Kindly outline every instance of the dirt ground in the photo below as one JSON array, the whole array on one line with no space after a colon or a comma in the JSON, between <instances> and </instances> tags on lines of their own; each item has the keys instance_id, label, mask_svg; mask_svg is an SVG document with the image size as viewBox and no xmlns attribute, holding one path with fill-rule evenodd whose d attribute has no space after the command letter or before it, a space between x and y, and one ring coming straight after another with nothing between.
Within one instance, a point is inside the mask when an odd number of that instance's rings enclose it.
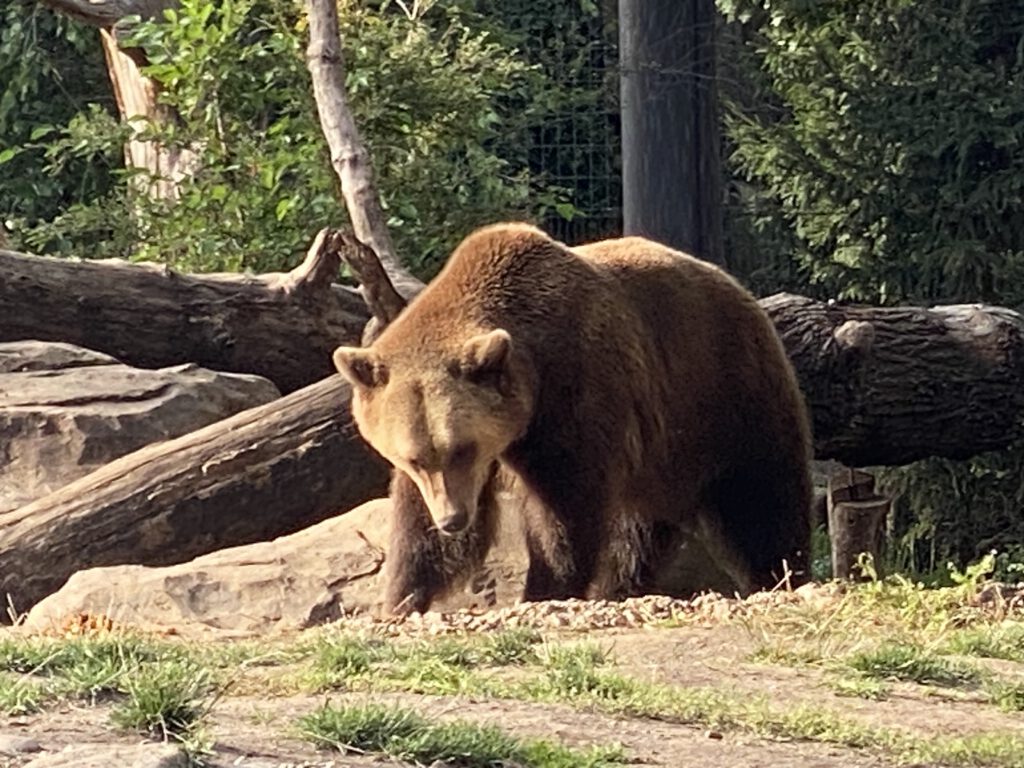
<instances>
[{"instance_id":1,"label":"dirt ground","mask_svg":"<svg viewBox=\"0 0 1024 768\"><path fill-rule=\"evenodd\" d=\"M765 739L742 729L709 730L706 726L688 725L647 718L616 717L562 705L468 697L436 697L407 694L251 695L241 687L236 693L229 690L213 709L211 730L216 743L208 765L264 768L380 765L381 758L320 751L300 740L292 728L297 717L318 707L327 697L334 703L369 700L410 705L431 719L457 718L500 726L515 735L547 738L572 746L621 744L632 764L655 766L731 766L741 768L863 768L897 765L894 757L877 748L857 749L810 741ZM815 665L791 666L750 661L762 639L734 621L711 626L592 631L545 637L595 641L610 650L620 674L669 685L707 687L743 697L759 697L784 710L802 703L841 714L857 723L905 731L922 736L1003 732L1024 735L1024 717L1003 712L968 692L948 696L914 684L893 684L886 700L876 701L840 696L832 690L828 670ZM139 738L118 733L110 727L108 705L63 704L32 715L0 718L0 736L33 737L47 752L87 742L138 744ZM35 755L0 757L0 767L13 768L29 764Z\"/></svg>"}]
</instances>

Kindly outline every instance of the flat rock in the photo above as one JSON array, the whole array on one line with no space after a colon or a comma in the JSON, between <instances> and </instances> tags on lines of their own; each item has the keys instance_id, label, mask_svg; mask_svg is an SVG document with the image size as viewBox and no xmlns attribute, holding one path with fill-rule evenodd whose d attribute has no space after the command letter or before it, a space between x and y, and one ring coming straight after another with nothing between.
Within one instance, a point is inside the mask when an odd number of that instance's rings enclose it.
<instances>
[{"instance_id":1,"label":"flat rock","mask_svg":"<svg viewBox=\"0 0 1024 768\"><path fill-rule=\"evenodd\" d=\"M69 618L85 613L106 615L117 624L161 630L215 629L241 635L299 629L338 619L347 613L373 611L379 606L382 584L381 572L390 523L390 501L377 499L302 531L270 541L221 550L181 564L159 568L134 565L95 568L75 573L65 586L30 609L23 626L28 632L58 628ZM513 602L520 597L527 559L516 519L508 518L500 540L478 578L435 608L482 607Z\"/></svg>"},{"instance_id":2,"label":"flat rock","mask_svg":"<svg viewBox=\"0 0 1024 768\"><path fill-rule=\"evenodd\" d=\"M276 399L280 393L270 381L257 376L219 373L190 364L155 370L132 368L106 355L65 344L31 341L0 343L0 469L0 513L12 510L51 492L109 462L146 445L185 434L238 412Z\"/></svg>"},{"instance_id":3,"label":"flat rock","mask_svg":"<svg viewBox=\"0 0 1024 768\"><path fill-rule=\"evenodd\" d=\"M32 738L5 734L0 734L0 755L12 756L17 755L37 752L41 751L42 747L38 741Z\"/></svg>"},{"instance_id":4,"label":"flat rock","mask_svg":"<svg viewBox=\"0 0 1024 768\"><path fill-rule=\"evenodd\" d=\"M189 761L187 755L178 747L172 744L147 742L135 745L120 745L96 743L85 743L67 746L60 751L40 756L25 764L24 768L114 768L131 766L131 768L187 768Z\"/></svg>"}]
</instances>

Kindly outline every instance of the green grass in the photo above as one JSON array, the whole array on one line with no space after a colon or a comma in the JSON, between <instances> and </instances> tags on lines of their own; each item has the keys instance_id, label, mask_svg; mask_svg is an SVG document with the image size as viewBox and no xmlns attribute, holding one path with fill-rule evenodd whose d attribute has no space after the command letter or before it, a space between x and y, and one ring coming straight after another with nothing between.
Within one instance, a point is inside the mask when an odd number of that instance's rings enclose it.
<instances>
[{"instance_id":1,"label":"green grass","mask_svg":"<svg viewBox=\"0 0 1024 768\"><path fill-rule=\"evenodd\" d=\"M440 638L400 642L386 642L376 638L355 636L334 632L326 634L313 646L311 670L304 682L315 690L360 690L372 685L439 695L453 695L465 692L477 685L473 680L478 670L523 665L536 662L538 657L535 647L540 641L540 634L531 630L509 630L471 639Z\"/></svg>"},{"instance_id":2,"label":"green grass","mask_svg":"<svg viewBox=\"0 0 1024 768\"><path fill-rule=\"evenodd\" d=\"M337 707L326 704L299 721L299 728L305 737L318 746L349 752L382 754L394 759L426 765L437 762L462 768L491 768L513 764L531 768L598 768L625 762L621 749L601 747L583 751L566 748L547 741L516 739L498 728L463 722L435 723L408 709L371 704Z\"/></svg>"},{"instance_id":3,"label":"green grass","mask_svg":"<svg viewBox=\"0 0 1024 768\"><path fill-rule=\"evenodd\" d=\"M902 644L882 646L873 650L855 654L848 659L849 667L868 677L881 680L892 680L917 683L923 685L941 686L955 688L977 687L984 678L979 670L938 656L917 646Z\"/></svg>"},{"instance_id":4,"label":"green grass","mask_svg":"<svg viewBox=\"0 0 1024 768\"><path fill-rule=\"evenodd\" d=\"M36 712L47 698L46 692L35 682L23 676L6 672L0 672L0 714L7 715L18 715Z\"/></svg>"},{"instance_id":5,"label":"green grass","mask_svg":"<svg viewBox=\"0 0 1024 768\"><path fill-rule=\"evenodd\" d=\"M138 668L123 678L120 684L125 697L115 705L111 715L112 722L121 728L138 731L162 740L186 738L196 730L216 700L217 687L209 671L191 662L173 660Z\"/></svg>"},{"instance_id":6,"label":"green grass","mask_svg":"<svg viewBox=\"0 0 1024 768\"><path fill-rule=\"evenodd\" d=\"M217 696L218 687L214 683L212 673L190 657L182 645L158 642L130 634L104 633L66 639L7 637L0 641L0 711L11 714L36 710L46 702L75 699L94 704L101 700L114 702L110 720L119 728L139 731L159 740L179 740L195 764L200 762L208 744L202 734L203 722Z\"/></svg>"},{"instance_id":7,"label":"green grass","mask_svg":"<svg viewBox=\"0 0 1024 768\"><path fill-rule=\"evenodd\" d=\"M801 739L853 747L886 750L900 760L921 760L953 765L1012 767L1024 764L1024 740L1004 732L953 738L915 736L904 731L864 725L829 708L809 704L779 709L763 698L709 688L689 688L648 683L616 673L611 653L593 642L565 646L547 643L538 650L538 663L525 666L514 680L495 680L486 668L469 663L479 649L479 641L462 641L463 649L454 648L460 641L449 640L433 649L422 644L394 644L394 659L433 661L422 677L409 676L405 666L384 661L371 665L371 671L363 676L363 690L434 692L439 680L459 679L461 692L467 694L569 704L575 708L625 716L744 731L768 738ZM903 656L889 651L865 657L876 670L888 666L921 680L947 680L961 685L981 680L972 669L965 671L946 663L924 664L921 660L935 661L918 649ZM849 694L871 698L883 696L886 689L876 678L864 677L850 684Z\"/></svg>"},{"instance_id":8,"label":"green grass","mask_svg":"<svg viewBox=\"0 0 1024 768\"><path fill-rule=\"evenodd\" d=\"M991 702L1003 710L1009 712L1024 712L1024 683L1012 683L997 681L987 686L987 693Z\"/></svg>"},{"instance_id":9,"label":"green grass","mask_svg":"<svg viewBox=\"0 0 1024 768\"><path fill-rule=\"evenodd\" d=\"M885 700L890 692L890 686L883 681L871 678L866 678L858 675L847 677L837 677L831 681L831 687L834 693L840 696L852 697L878 701Z\"/></svg>"},{"instance_id":10,"label":"green grass","mask_svg":"<svg viewBox=\"0 0 1024 768\"><path fill-rule=\"evenodd\" d=\"M1017 621L959 629L951 633L946 642L945 647L949 652L986 658L993 658L1024 663L1024 623Z\"/></svg>"}]
</instances>

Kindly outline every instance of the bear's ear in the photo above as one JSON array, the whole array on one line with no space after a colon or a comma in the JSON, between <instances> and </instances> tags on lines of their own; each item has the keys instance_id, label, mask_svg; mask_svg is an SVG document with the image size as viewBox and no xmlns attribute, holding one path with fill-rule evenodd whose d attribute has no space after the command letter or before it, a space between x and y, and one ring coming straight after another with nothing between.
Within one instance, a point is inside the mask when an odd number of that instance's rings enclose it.
<instances>
[{"instance_id":1,"label":"bear's ear","mask_svg":"<svg viewBox=\"0 0 1024 768\"><path fill-rule=\"evenodd\" d=\"M354 386L369 388L380 386L387 382L387 369L374 352L364 348L343 346L336 349L333 354L333 361L339 373Z\"/></svg>"},{"instance_id":2,"label":"bear's ear","mask_svg":"<svg viewBox=\"0 0 1024 768\"><path fill-rule=\"evenodd\" d=\"M470 338L463 346L459 365L460 373L471 381L482 383L504 373L512 348L512 339L507 331L499 328Z\"/></svg>"}]
</instances>

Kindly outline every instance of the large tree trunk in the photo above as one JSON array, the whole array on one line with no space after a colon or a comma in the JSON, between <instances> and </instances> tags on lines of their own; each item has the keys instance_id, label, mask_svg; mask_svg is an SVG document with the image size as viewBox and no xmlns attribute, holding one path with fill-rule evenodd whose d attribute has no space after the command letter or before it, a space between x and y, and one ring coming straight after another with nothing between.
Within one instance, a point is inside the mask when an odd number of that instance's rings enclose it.
<instances>
[{"instance_id":1,"label":"large tree trunk","mask_svg":"<svg viewBox=\"0 0 1024 768\"><path fill-rule=\"evenodd\" d=\"M79 262L0 251L0 341L35 340L67 342L109 354L137 367L161 367L190 362L221 371L259 374L273 381L283 393L291 392L334 373L330 353L340 344L357 344L369 314L356 291L330 284L338 274L340 241L324 232L318 235L304 263L290 273L257 276L231 275L184 275L161 266L131 264L119 261Z\"/></svg>"},{"instance_id":2,"label":"large tree trunk","mask_svg":"<svg viewBox=\"0 0 1024 768\"><path fill-rule=\"evenodd\" d=\"M347 410L348 385L337 375L271 403L243 412L185 436L138 450L20 509L0 515L0 596L7 592L16 610L25 610L60 587L74 572L88 567L128 563L155 565L181 562L217 549L269 539L304 528L386 492L387 468L357 436Z\"/></svg>"},{"instance_id":3,"label":"large tree trunk","mask_svg":"<svg viewBox=\"0 0 1024 768\"><path fill-rule=\"evenodd\" d=\"M718 122L715 86L715 0L619 0L620 76L621 99L624 233L649 237L712 262L723 264Z\"/></svg>"}]
</instances>

